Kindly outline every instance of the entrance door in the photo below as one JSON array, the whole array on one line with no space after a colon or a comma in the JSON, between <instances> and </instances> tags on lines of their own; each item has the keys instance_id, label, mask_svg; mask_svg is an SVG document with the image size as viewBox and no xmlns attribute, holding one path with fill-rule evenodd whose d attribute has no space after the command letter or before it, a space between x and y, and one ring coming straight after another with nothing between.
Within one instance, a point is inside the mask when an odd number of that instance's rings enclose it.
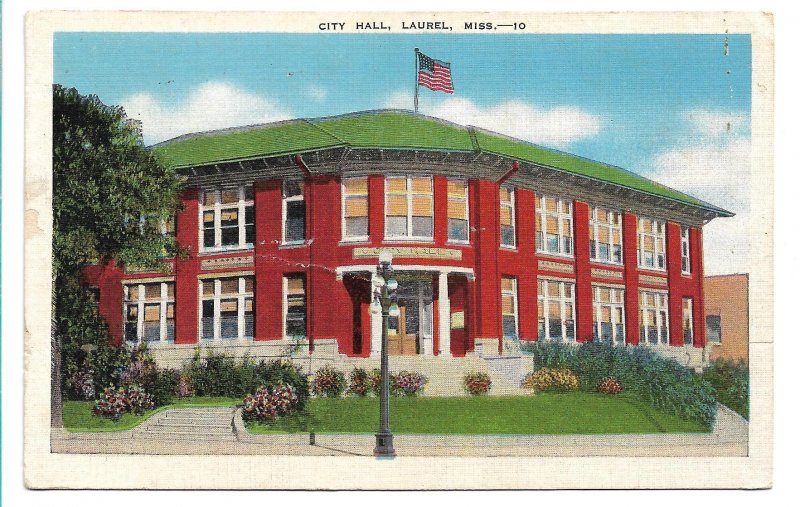
<instances>
[{"instance_id":1,"label":"entrance door","mask_svg":"<svg viewBox=\"0 0 800 507\"><path fill-rule=\"evenodd\" d=\"M416 355L418 351L417 334L409 332L409 320L413 320L413 306L409 307L404 301L399 304L400 314L397 318L389 317L388 340L388 351L389 355Z\"/></svg>"}]
</instances>

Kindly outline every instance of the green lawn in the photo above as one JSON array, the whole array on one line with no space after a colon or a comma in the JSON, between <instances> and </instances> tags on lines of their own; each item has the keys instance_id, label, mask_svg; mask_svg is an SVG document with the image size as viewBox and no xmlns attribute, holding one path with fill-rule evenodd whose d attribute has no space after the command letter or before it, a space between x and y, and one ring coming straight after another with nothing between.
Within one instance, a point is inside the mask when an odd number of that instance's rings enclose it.
<instances>
[{"instance_id":1,"label":"green lawn","mask_svg":"<svg viewBox=\"0 0 800 507\"><path fill-rule=\"evenodd\" d=\"M142 415L125 414L117 421L101 417L97 417L92 414L93 401L65 401L63 413L64 426L67 431L74 432L103 432L127 430L137 426L156 413L169 408L211 407L236 405L241 403L241 399L237 398L217 397L191 397L183 399L176 399L172 404L149 411Z\"/></svg>"},{"instance_id":2,"label":"green lawn","mask_svg":"<svg viewBox=\"0 0 800 507\"><path fill-rule=\"evenodd\" d=\"M577 392L573 393L545 393L534 396L434 398L392 398L389 403L392 433L403 434L605 434L624 433L701 432L707 431L701 424L683 420L675 416L658 411L628 395L615 397L590 393ZM379 402L376 398L323 399L310 399L306 413L283 418L270 425L251 424L248 429L253 433L315 432L320 433L374 433L378 427Z\"/></svg>"}]
</instances>

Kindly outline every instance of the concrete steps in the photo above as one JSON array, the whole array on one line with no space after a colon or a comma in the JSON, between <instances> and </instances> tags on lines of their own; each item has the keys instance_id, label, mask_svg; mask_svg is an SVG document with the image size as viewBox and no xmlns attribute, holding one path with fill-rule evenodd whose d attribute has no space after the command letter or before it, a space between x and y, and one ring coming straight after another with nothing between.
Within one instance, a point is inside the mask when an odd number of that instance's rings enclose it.
<instances>
[{"instance_id":1,"label":"concrete steps","mask_svg":"<svg viewBox=\"0 0 800 507\"><path fill-rule=\"evenodd\" d=\"M216 442L231 442L236 440L232 424L235 407L216 407L214 408L198 408L170 409L153 416L136 430L137 436L143 438L158 438L167 441Z\"/></svg>"}]
</instances>

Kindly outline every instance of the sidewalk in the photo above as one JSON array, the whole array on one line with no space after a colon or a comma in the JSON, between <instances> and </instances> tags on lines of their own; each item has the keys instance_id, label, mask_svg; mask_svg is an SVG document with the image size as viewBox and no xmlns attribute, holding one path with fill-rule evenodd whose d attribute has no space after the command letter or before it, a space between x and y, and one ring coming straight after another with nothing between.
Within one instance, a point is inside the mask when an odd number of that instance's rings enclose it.
<instances>
[{"instance_id":1,"label":"sidewalk","mask_svg":"<svg viewBox=\"0 0 800 507\"><path fill-rule=\"evenodd\" d=\"M632 434L614 435L394 435L394 445L398 456L457 456L468 457L524 456L529 457L543 456L562 457L593 456L692 457L748 456L748 423L735 413L720 405L714 430L710 433ZM51 449L54 453L108 454L258 455L371 456L375 443L374 434L316 434L315 445L309 445L309 434L255 435L246 432L237 413L231 420L220 421L231 425L231 438L222 440L204 439L202 426L182 434L170 433L168 438L147 431L147 427L112 433L71 433L61 430L52 434Z\"/></svg>"}]
</instances>

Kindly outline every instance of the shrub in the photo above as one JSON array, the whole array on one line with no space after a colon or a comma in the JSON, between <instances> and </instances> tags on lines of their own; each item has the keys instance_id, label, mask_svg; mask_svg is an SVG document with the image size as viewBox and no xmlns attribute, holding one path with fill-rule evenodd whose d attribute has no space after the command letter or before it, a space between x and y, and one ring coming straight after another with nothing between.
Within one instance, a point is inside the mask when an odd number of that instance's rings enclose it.
<instances>
[{"instance_id":1,"label":"shrub","mask_svg":"<svg viewBox=\"0 0 800 507\"><path fill-rule=\"evenodd\" d=\"M596 387L596 391L603 394L614 395L621 393L623 389L619 381L613 377L604 377Z\"/></svg>"},{"instance_id":2,"label":"shrub","mask_svg":"<svg viewBox=\"0 0 800 507\"><path fill-rule=\"evenodd\" d=\"M298 407L298 398L293 387L289 385L282 384L278 384L272 387L260 386L253 395L247 395L244 399L242 412L243 418L247 421L270 422L279 416L288 414Z\"/></svg>"},{"instance_id":3,"label":"shrub","mask_svg":"<svg viewBox=\"0 0 800 507\"><path fill-rule=\"evenodd\" d=\"M312 392L317 396L321 396L335 398L341 396L346 386L344 374L330 365L326 365L316 371L314 375L314 380L312 386Z\"/></svg>"},{"instance_id":4,"label":"shrub","mask_svg":"<svg viewBox=\"0 0 800 507\"><path fill-rule=\"evenodd\" d=\"M292 361L275 360L268 363L262 360L256 367L257 379L262 385L271 386L279 384L283 384L292 386L298 399L297 406L298 410L303 410L310 394L310 388L307 375L300 370Z\"/></svg>"},{"instance_id":5,"label":"shrub","mask_svg":"<svg viewBox=\"0 0 800 507\"><path fill-rule=\"evenodd\" d=\"M79 399L84 400L91 400L95 398L94 373L91 369L86 368L80 370L75 373L71 382L72 383L73 395Z\"/></svg>"},{"instance_id":6,"label":"shrub","mask_svg":"<svg viewBox=\"0 0 800 507\"><path fill-rule=\"evenodd\" d=\"M184 398L189 397L194 395L192 388L191 378L187 375L181 373L176 387L175 395L180 398Z\"/></svg>"},{"instance_id":7,"label":"shrub","mask_svg":"<svg viewBox=\"0 0 800 507\"><path fill-rule=\"evenodd\" d=\"M606 343L585 343L579 346L564 343L526 342L521 345L523 351L534 355L537 366L541 368L562 368L572 370L579 378L581 389L588 391L593 390L604 377L612 377L625 387L626 392L633 393L653 407L689 420L697 421L709 428L713 425L716 412L716 403L714 389L710 383L696 376L688 369L671 359L664 358L648 347L616 346Z\"/></svg>"},{"instance_id":8,"label":"shrub","mask_svg":"<svg viewBox=\"0 0 800 507\"><path fill-rule=\"evenodd\" d=\"M471 372L465 375L463 379L463 384L465 389L469 394L474 395L487 394L491 387L491 379L487 373Z\"/></svg>"},{"instance_id":9,"label":"shrub","mask_svg":"<svg viewBox=\"0 0 800 507\"><path fill-rule=\"evenodd\" d=\"M371 389L370 379L368 374L363 368L354 368L349 375L349 385L347 391L350 394L362 397L367 395Z\"/></svg>"},{"instance_id":10,"label":"shrub","mask_svg":"<svg viewBox=\"0 0 800 507\"><path fill-rule=\"evenodd\" d=\"M147 393L138 385L131 385L115 388L112 386L105 388L99 399L95 403L93 410L93 415L110 418L116 420L126 413L133 413L139 415L143 414L146 410L150 410L154 408L152 396Z\"/></svg>"},{"instance_id":11,"label":"shrub","mask_svg":"<svg viewBox=\"0 0 800 507\"><path fill-rule=\"evenodd\" d=\"M124 388L124 400L127 406L127 411L139 415L143 414L146 410L150 410L155 407L152 395L148 394L144 389L137 385L131 385Z\"/></svg>"},{"instance_id":12,"label":"shrub","mask_svg":"<svg viewBox=\"0 0 800 507\"><path fill-rule=\"evenodd\" d=\"M146 391L152 395L155 406L163 406L171 403L175 396L177 389L180 373L174 369L161 369L156 371L153 376L151 384L144 386Z\"/></svg>"},{"instance_id":13,"label":"shrub","mask_svg":"<svg viewBox=\"0 0 800 507\"><path fill-rule=\"evenodd\" d=\"M553 368L545 367L527 375L524 379L522 385L524 388L531 389L537 392L556 391L577 391L581 383L575 373L570 370L562 368Z\"/></svg>"},{"instance_id":14,"label":"shrub","mask_svg":"<svg viewBox=\"0 0 800 507\"><path fill-rule=\"evenodd\" d=\"M718 401L735 411L745 418L749 418L749 370L746 363L742 360L736 361L721 359L716 359L703 373L701 377L712 385L716 391Z\"/></svg>"},{"instance_id":15,"label":"shrub","mask_svg":"<svg viewBox=\"0 0 800 507\"><path fill-rule=\"evenodd\" d=\"M374 395L379 396L381 387L381 379L382 377L380 369L374 369L369 372L369 383L370 389ZM391 378L390 383L391 385Z\"/></svg>"},{"instance_id":16,"label":"shrub","mask_svg":"<svg viewBox=\"0 0 800 507\"><path fill-rule=\"evenodd\" d=\"M401 371L391 379L392 394L407 396L413 396L422 392L427 382L427 377L416 372Z\"/></svg>"},{"instance_id":17,"label":"shrub","mask_svg":"<svg viewBox=\"0 0 800 507\"><path fill-rule=\"evenodd\" d=\"M251 386L242 386L240 372L235 359L225 354L219 354L209 351L206 357L201 360L199 348L192 359L185 367L182 373L191 379L192 389L197 396L225 396L236 397L243 396Z\"/></svg>"}]
</instances>

